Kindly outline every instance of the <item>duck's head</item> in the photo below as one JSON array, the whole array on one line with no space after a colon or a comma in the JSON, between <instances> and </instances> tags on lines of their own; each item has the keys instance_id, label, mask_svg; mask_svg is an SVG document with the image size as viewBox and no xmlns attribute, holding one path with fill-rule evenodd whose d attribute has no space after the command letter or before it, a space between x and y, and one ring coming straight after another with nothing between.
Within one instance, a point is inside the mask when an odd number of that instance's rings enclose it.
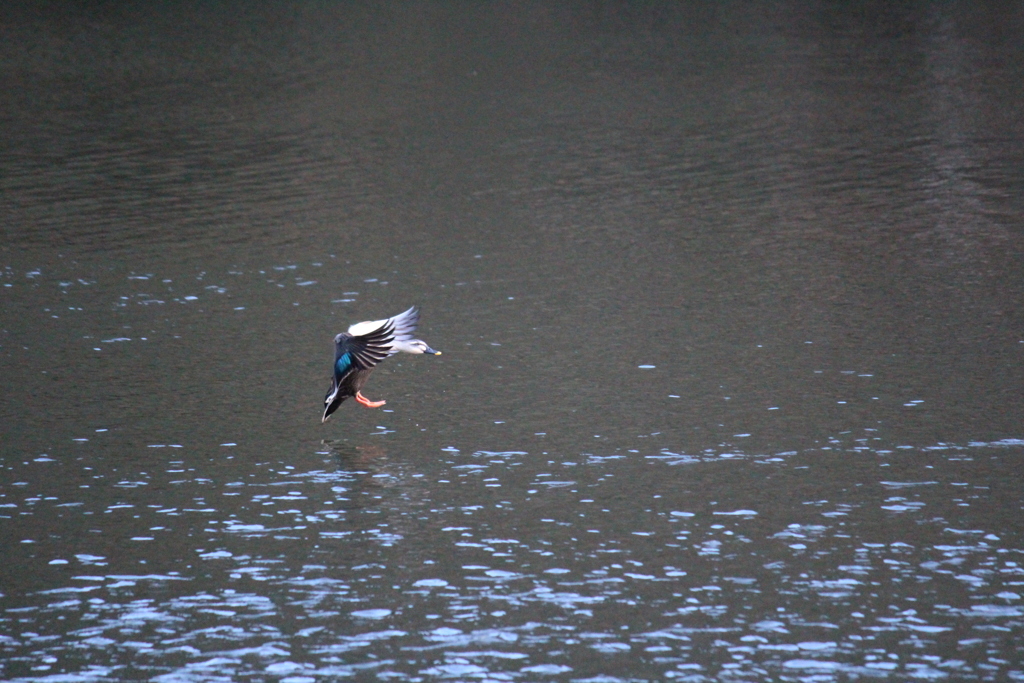
<instances>
[{"instance_id":1,"label":"duck's head","mask_svg":"<svg viewBox=\"0 0 1024 683\"><path fill-rule=\"evenodd\" d=\"M417 339L400 342L402 343L393 344L393 348L406 353L418 354L441 355L441 352L433 349L427 345L424 341Z\"/></svg>"}]
</instances>

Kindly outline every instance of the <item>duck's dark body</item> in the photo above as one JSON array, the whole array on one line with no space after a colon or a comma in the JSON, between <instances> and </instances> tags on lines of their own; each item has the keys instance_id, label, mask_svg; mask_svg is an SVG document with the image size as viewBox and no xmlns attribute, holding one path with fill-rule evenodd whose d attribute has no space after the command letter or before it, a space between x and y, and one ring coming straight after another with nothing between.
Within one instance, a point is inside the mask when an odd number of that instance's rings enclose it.
<instances>
[{"instance_id":1,"label":"duck's dark body","mask_svg":"<svg viewBox=\"0 0 1024 683\"><path fill-rule=\"evenodd\" d=\"M355 336L346 332L338 334L335 338L336 350L332 385L325 397L325 407L322 422L326 421L331 414L336 411L345 400L352 397L361 398L360 391L368 379L376 364L387 357L393 340L392 325L385 323L379 328L365 335ZM364 406L370 403L363 398Z\"/></svg>"},{"instance_id":2,"label":"duck's dark body","mask_svg":"<svg viewBox=\"0 0 1024 683\"><path fill-rule=\"evenodd\" d=\"M359 393L371 374L373 368L363 370L353 370L343 375L340 380L336 379L332 384L332 388L325 397L325 409L324 420L337 410L346 399L354 397ZM333 392L333 400L329 400Z\"/></svg>"}]
</instances>

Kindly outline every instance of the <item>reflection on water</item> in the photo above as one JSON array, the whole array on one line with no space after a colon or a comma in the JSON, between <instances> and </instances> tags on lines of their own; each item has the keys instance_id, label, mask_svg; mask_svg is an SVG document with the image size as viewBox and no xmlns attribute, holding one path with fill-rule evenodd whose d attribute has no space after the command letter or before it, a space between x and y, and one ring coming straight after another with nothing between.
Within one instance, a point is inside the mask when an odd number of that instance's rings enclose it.
<instances>
[{"instance_id":1,"label":"reflection on water","mask_svg":"<svg viewBox=\"0 0 1024 683\"><path fill-rule=\"evenodd\" d=\"M298 683L344 678L419 681L1023 680L1024 544L1019 534L1024 274L1021 264L1020 10L908 4L868 12L795 3L712 9L688 3L357 7L338 5L223 3L173 17L161 6L98 5L51 13L12 8L1 22L0 232L0 679L31 681L270 679ZM424 307L423 334L446 352L430 364L390 358L373 373L383 410L346 405L326 426L319 423L334 333L414 304Z\"/></svg>"},{"instance_id":2,"label":"reflection on water","mask_svg":"<svg viewBox=\"0 0 1024 683\"><path fill-rule=\"evenodd\" d=\"M315 469L251 462L221 481L192 474L201 455L181 448L179 458L137 473L90 468L92 480L109 479L106 503L51 476L66 454L24 463L4 495L3 516L23 585L5 584L4 676L18 680L74 671L77 679L142 677L160 680L206 680L264 672L313 680L367 672L404 679L522 678L558 674L710 680L726 674L787 680L842 680L859 677L989 679L1024 675L999 653L1020 648L1024 548L1011 520L1022 499L1019 483L1005 478L1024 449L1022 440L915 448L890 446L867 431L833 438L829 446L801 453L649 452L552 458L542 453L443 450L414 469L408 461L391 467L385 445L327 444ZM98 464L98 453L69 445L82 461ZM636 483L633 496L623 496L622 480Z\"/></svg>"}]
</instances>

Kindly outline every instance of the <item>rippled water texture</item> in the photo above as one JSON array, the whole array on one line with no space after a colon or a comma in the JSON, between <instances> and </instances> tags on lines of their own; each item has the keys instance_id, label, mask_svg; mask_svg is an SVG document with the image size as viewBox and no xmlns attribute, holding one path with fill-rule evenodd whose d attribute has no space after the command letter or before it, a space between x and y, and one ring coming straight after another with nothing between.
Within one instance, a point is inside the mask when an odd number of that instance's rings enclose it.
<instances>
[{"instance_id":1,"label":"rippled water texture","mask_svg":"<svg viewBox=\"0 0 1024 683\"><path fill-rule=\"evenodd\" d=\"M1021 6L910 4L837 10L796 2L764 4L338 4L102 5L48 13L5 5L0 22L0 216L0 679L17 681L541 681L1024 681L1024 479L1024 315ZM420 336L444 355L392 357L378 368L363 391L383 409L347 403L321 426L335 332L421 305Z\"/></svg>"}]
</instances>

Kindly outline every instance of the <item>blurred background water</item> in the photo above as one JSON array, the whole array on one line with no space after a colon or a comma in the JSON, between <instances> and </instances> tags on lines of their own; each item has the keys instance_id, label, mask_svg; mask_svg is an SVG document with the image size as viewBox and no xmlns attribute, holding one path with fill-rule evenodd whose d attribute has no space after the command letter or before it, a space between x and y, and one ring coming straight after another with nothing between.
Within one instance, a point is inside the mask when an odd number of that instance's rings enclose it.
<instances>
[{"instance_id":1,"label":"blurred background water","mask_svg":"<svg viewBox=\"0 0 1024 683\"><path fill-rule=\"evenodd\" d=\"M853 3L796 3L50 3L6 3L0 13L0 431L0 679L29 681L407 680L411 681L1024 680L1024 541L1021 537L1024 347L1023 173L1024 13L1019 3ZM375 371L365 395L389 403L372 412L350 402L320 425L336 331L421 305L420 336L445 355L393 357Z\"/></svg>"}]
</instances>

